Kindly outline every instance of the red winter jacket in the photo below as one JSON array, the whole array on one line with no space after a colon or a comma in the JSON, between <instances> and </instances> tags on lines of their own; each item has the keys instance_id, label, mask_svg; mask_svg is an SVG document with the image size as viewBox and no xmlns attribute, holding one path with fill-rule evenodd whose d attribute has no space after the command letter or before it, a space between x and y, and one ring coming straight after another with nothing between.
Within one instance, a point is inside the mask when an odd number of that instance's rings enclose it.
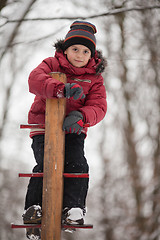
<instances>
[{"instance_id":1,"label":"red winter jacket","mask_svg":"<svg viewBox=\"0 0 160 240\"><path fill-rule=\"evenodd\" d=\"M46 98L55 98L64 97L64 84L53 78L48 74L51 72L61 72L66 74L68 83L77 83L82 86L86 98L80 100L66 99L66 115L70 112L76 110L81 112L83 116L84 123L89 123L91 127L101 121L104 117L106 113L107 108L106 97L106 91L103 82L103 78L100 72L104 71L105 65L105 61L102 56L100 52L96 52L95 57L90 60L86 67L81 68L77 68L71 65L68 61L63 53L62 48L62 42L60 41L56 44L57 50L54 57L50 57L46 59L32 71L29 77L29 91L36 95L28 115L28 124L45 124L45 102ZM31 137L38 134L44 134L44 130L39 130L33 129L30 135ZM86 133L88 128L84 128L82 132Z\"/></svg>"}]
</instances>

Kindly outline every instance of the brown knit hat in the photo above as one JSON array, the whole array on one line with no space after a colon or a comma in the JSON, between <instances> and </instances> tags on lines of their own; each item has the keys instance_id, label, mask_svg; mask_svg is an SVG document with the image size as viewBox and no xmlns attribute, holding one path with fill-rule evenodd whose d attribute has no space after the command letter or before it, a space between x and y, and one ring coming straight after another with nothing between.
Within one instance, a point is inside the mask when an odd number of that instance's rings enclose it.
<instances>
[{"instance_id":1,"label":"brown knit hat","mask_svg":"<svg viewBox=\"0 0 160 240\"><path fill-rule=\"evenodd\" d=\"M64 51L69 47L73 45L78 44L83 45L87 47L91 50L91 56L93 57L95 53L96 45L96 39L94 35L97 31L95 26L92 24L88 22L82 21L74 21L70 27L70 31L67 34L64 41Z\"/></svg>"}]
</instances>

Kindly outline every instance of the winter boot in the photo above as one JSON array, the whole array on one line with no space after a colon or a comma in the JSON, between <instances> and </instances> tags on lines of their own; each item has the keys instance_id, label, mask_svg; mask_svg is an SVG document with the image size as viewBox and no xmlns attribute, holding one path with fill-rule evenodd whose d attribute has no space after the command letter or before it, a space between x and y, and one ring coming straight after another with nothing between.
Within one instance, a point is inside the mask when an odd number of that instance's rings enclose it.
<instances>
[{"instance_id":1,"label":"winter boot","mask_svg":"<svg viewBox=\"0 0 160 240\"><path fill-rule=\"evenodd\" d=\"M39 224L41 223L42 211L40 206L38 205L34 205L30 207L24 212L23 216L22 214L24 224ZM41 229L39 228L27 228L26 231L26 235L28 239L33 240L40 240L41 238Z\"/></svg>"},{"instance_id":2,"label":"winter boot","mask_svg":"<svg viewBox=\"0 0 160 240\"><path fill-rule=\"evenodd\" d=\"M84 223L84 210L80 208L66 208L63 210L62 217L62 224L67 225L83 225ZM68 232L72 233L77 230L76 229L70 228L65 228L67 229L62 229L66 232Z\"/></svg>"}]
</instances>

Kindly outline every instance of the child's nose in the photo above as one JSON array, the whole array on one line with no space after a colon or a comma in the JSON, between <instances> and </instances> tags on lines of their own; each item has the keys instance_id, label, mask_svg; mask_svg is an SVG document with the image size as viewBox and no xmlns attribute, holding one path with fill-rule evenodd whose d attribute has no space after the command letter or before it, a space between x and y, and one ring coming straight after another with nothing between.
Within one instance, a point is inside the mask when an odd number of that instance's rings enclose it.
<instances>
[{"instance_id":1,"label":"child's nose","mask_svg":"<svg viewBox=\"0 0 160 240\"><path fill-rule=\"evenodd\" d=\"M82 52L80 50L77 54L78 57L82 57Z\"/></svg>"}]
</instances>

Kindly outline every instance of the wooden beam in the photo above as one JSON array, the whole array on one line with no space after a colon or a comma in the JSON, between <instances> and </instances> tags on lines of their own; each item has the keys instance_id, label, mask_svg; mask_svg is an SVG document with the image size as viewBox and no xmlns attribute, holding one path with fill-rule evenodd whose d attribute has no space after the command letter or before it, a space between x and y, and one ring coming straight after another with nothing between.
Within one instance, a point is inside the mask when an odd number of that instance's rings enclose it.
<instances>
[{"instance_id":1,"label":"wooden beam","mask_svg":"<svg viewBox=\"0 0 160 240\"><path fill-rule=\"evenodd\" d=\"M43 188L42 213L42 220L41 229L42 227L41 238L43 240L60 240L61 236L61 216L62 210L63 188L63 174L64 162L65 140L65 134L63 130L62 131L62 126L65 114L65 106L66 102L65 98L55 98L51 99L46 99L46 108L45 131L45 140L44 163ZM51 73L51 76L55 79L60 81L66 84L66 78L65 74L61 73Z\"/></svg>"}]
</instances>

